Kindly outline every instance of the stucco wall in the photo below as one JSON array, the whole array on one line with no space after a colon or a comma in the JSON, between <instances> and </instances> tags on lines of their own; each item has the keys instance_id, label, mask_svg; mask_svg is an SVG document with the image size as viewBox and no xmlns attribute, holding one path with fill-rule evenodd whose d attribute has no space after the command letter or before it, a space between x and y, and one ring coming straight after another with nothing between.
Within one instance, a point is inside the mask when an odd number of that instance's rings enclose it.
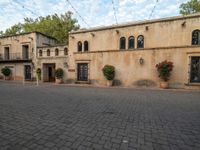
<instances>
[{"instance_id":1,"label":"stucco wall","mask_svg":"<svg viewBox=\"0 0 200 150\"><path fill-rule=\"evenodd\" d=\"M5 37L0 37L0 56L1 54L0 62L4 57L4 49L5 47L9 47L10 59L12 60L11 54L12 55L14 55L14 58L17 58L19 54L20 59L22 59L23 48L21 47L24 45L28 45L29 49L29 58L31 59L32 63L28 63L32 67L32 77L36 77L35 76L34 66L35 68L37 65L37 47L40 46L44 46L44 44L49 44L51 45L56 43L55 39L53 39L42 34L35 32L31 33L29 33L19 34L11 36ZM9 64L5 63L0 63L0 68L3 68L3 66L14 66L16 74L14 78L13 76L13 79L18 80L22 80L24 75L24 65L26 64L28 64L23 62L19 63L15 63L11 61L10 60ZM17 55L15 54L18 53Z\"/></svg>"},{"instance_id":2,"label":"stucco wall","mask_svg":"<svg viewBox=\"0 0 200 150\"><path fill-rule=\"evenodd\" d=\"M120 37L126 37L126 46L128 50L128 37L133 36L135 37L135 48L137 44L137 38L139 35L143 35L145 40L144 44L144 48L167 47L172 46L176 46L191 45L192 33L195 29L199 29L200 25L200 16L196 16L195 18L190 18L184 19L186 18L178 19L179 20L174 19L166 21L159 22L138 24L126 27L117 27L109 29L100 29L96 31L89 30L84 32L75 32L70 34L69 43L69 49L74 52L78 51L77 50L77 42L80 41L83 43L86 39L89 43L89 51L112 50L120 49L119 48L119 43ZM117 29L119 32L118 34L116 31ZM146 30L146 27L148 27L148 30ZM93 34L94 36L91 35Z\"/></svg>"},{"instance_id":3,"label":"stucco wall","mask_svg":"<svg viewBox=\"0 0 200 150\"><path fill-rule=\"evenodd\" d=\"M150 50L124 51L117 51L97 52L81 53L83 54L75 53L74 56L74 65L72 68L76 69L76 63L85 62L89 62L89 78L93 84L102 85L106 85L106 80L102 74L102 70L103 66L108 64L115 66L116 70L116 80L117 84L124 86L136 86L139 84L147 84L147 86L158 86L160 81L155 65L160 62L166 60L172 61L174 64L174 69L170 78L170 86L177 88L183 88L189 82L190 60L190 56L200 56L200 47L192 47L190 48L183 48L161 49ZM69 72L69 79L76 80L77 76L77 72ZM143 58L144 64L139 63L140 58Z\"/></svg>"},{"instance_id":4,"label":"stucco wall","mask_svg":"<svg viewBox=\"0 0 200 150\"><path fill-rule=\"evenodd\" d=\"M69 80L76 81L77 79L77 63L85 62L89 64L89 79L94 84L105 85L106 81L102 73L103 66L107 64L115 66L116 70L116 84L124 86L133 86L141 84L152 86L158 86L160 81L155 65L160 62L166 60L172 61L174 64L174 69L170 81L170 86L173 87L182 88L189 82L190 74L189 75L190 67L190 56L200 56L200 46L192 46L192 32L197 29L200 29L200 14L199 14L188 17L180 17L168 19L152 21L147 21L145 22L126 25L121 25L112 27L108 27L85 30L70 33L69 44ZM77 52L77 45L78 41L83 42L87 40L89 43L89 52ZM137 49L137 38L139 35L143 35L145 40L144 49ZM135 37L135 49L128 50L128 39L131 35ZM119 43L120 37L126 37L126 50L119 50ZM139 63L140 58L144 58L144 65Z\"/></svg>"},{"instance_id":5,"label":"stucco wall","mask_svg":"<svg viewBox=\"0 0 200 150\"><path fill-rule=\"evenodd\" d=\"M44 65L51 64L55 64L55 69L60 68L62 68L64 72L64 78L63 76L64 82L67 80L68 76L67 77L68 72L68 68L67 70L68 64L68 56L65 52L64 54L64 50L66 47L68 51L68 46L66 45L58 45L56 46L52 46L38 47L37 50L38 51L37 56L38 57L37 59L36 68L41 68L42 70L42 81L46 81L45 77L45 73L44 72L48 70L44 67ZM59 52L58 56L55 55L55 51L57 48ZM48 48L50 51L50 56L47 56L47 52ZM41 50L42 52L42 56L39 55L39 51Z\"/></svg>"}]
</instances>

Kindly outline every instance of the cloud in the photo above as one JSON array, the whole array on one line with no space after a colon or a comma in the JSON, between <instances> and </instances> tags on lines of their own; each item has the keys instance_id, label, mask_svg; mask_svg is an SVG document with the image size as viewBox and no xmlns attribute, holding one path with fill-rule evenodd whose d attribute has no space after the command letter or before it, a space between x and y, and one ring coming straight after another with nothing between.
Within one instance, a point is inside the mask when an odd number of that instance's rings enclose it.
<instances>
[{"instance_id":1,"label":"cloud","mask_svg":"<svg viewBox=\"0 0 200 150\"><path fill-rule=\"evenodd\" d=\"M66 0L7 0L0 0L0 30L4 30L15 24L19 22L23 22L23 18L27 17L36 18L39 16L44 16L56 13L60 14L70 10L70 11L74 12L74 17L78 19L78 23L83 27L88 27L80 18L78 14L76 14L72 8L67 2ZM111 25L116 23L113 9L112 0L71 0L71 2L74 7L81 15L84 19L89 25L90 27L99 26ZM151 13L156 3L156 0L114 0L114 5L116 9L117 19L119 23L148 19L149 19ZM179 14L179 8L180 4L188 0L159 0L153 13L151 19L163 17L174 16Z\"/></svg>"}]
</instances>

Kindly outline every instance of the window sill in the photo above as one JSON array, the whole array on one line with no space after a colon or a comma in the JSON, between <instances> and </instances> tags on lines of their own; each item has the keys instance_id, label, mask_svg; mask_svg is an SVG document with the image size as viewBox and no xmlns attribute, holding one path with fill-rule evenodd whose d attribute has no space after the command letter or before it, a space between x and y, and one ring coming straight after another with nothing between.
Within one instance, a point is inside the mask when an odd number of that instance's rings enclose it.
<instances>
[{"instance_id":1,"label":"window sill","mask_svg":"<svg viewBox=\"0 0 200 150\"><path fill-rule=\"evenodd\" d=\"M188 83L184 84L187 86L200 86L200 83Z\"/></svg>"},{"instance_id":2,"label":"window sill","mask_svg":"<svg viewBox=\"0 0 200 150\"><path fill-rule=\"evenodd\" d=\"M78 80L74 82L77 84L91 84L90 80L86 81L78 81Z\"/></svg>"}]
</instances>

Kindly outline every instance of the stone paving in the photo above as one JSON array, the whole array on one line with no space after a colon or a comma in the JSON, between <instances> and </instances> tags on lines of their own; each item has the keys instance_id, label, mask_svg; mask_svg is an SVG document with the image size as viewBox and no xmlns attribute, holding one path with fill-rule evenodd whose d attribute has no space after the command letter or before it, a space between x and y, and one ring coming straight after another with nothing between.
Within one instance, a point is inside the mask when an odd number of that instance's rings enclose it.
<instances>
[{"instance_id":1,"label":"stone paving","mask_svg":"<svg viewBox=\"0 0 200 150\"><path fill-rule=\"evenodd\" d=\"M0 150L200 150L200 92L182 91L143 90L115 88L109 88L76 87L49 85L44 85L38 86L13 84L0 82Z\"/></svg>"}]
</instances>

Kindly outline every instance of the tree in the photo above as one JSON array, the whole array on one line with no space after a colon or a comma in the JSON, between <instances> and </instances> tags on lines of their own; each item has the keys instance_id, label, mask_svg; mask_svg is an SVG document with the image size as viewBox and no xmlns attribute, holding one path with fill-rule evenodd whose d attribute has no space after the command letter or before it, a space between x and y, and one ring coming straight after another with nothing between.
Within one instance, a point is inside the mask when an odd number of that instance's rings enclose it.
<instances>
[{"instance_id":1,"label":"tree","mask_svg":"<svg viewBox=\"0 0 200 150\"><path fill-rule=\"evenodd\" d=\"M11 27L7 29L6 30L4 34L1 30L2 35L7 36L7 35L11 35L23 32L22 29L22 25L23 24L19 23L15 25L14 25Z\"/></svg>"},{"instance_id":2,"label":"tree","mask_svg":"<svg viewBox=\"0 0 200 150\"><path fill-rule=\"evenodd\" d=\"M180 14L185 15L191 14L194 13L200 12L200 0L190 0L189 2L181 4L180 7Z\"/></svg>"},{"instance_id":3,"label":"tree","mask_svg":"<svg viewBox=\"0 0 200 150\"><path fill-rule=\"evenodd\" d=\"M80 26L77 24L77 20L74 18L72 18L72 12L69 11L69 12L60 15L56 14L52 15L49 15L45 17L40 17L35 19L29 18L24 18L24 23L21 24L21 23L18 24L13 26L5 31L6 32L1 35L12 35L18 33L29 32L36 31L41 32L45 34L53 37L57 39L59 43L67 43L68 41L68 34L70 31L79 29Z\"/></svg>"}]
</instances>

